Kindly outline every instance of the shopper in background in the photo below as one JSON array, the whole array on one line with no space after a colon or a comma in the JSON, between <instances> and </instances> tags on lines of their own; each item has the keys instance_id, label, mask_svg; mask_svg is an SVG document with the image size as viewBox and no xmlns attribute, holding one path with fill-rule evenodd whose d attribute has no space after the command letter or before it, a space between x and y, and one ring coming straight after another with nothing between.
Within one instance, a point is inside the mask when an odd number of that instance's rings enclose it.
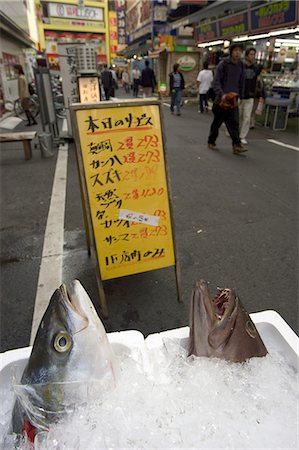
<instances>
[{"instance_id":1,"label":"shopper in background","mask_svg":"<svg viewBox=\"0 0 299 450\"><path fill-rule=\"evenodd\" d=\"M29 126L37 124L37 123L30 110L30 108L32 103L30 97L27 80L26 80L23 69L21 65L18 64L14 66L14 69L18 77L18 94L21 101L21 105L25 113L28 120L28 122L25 126Z\"/></svg>"},{"instance_id":2,"label":"shopper in background","mask_svg":"<svg viewBox=\"0 0 299 450\"><path fill-rule=\"evenodd\" d=\"M122 83L126 93L129 93L130 88L129 87L129 75L126 69L124 69L122 73Z\"/></svg>"},{"instance_id":3,"label":"shopper in background","mask_svg":"<svg viewBox=\"0 0 299 450\"><path fill-rule=\"evenodd\" d=\"M253 106L251 115L250 124L250 129L253 129L255 126L255 118L256 114L261 116L263 109L266 96L266 92L262 76L262 72L263 68L261 65L258 70L257 78L256 83Z\"/></svg>"},{"instance_id":4,"label":"shopper in background","mask_svg":"<svg viewBox=\"0 0 299 450\"><path fill-rule=\"evenodd\" d=\"M133 91L133 95L136 97L138 97L139 88L141 73L139 69L137 64L136 63L132 71L132 77Z\"/></svg>"},{"instance_id":5,"label":"shopper in background","mask_svg":"<svg viewBox=\"0 0 299 450\"><path fill-rule=\"evenodd\" d=\"M239 105L240 125L240 138L242 144L248 144L246 139L250 126L251 117L253 108L257 82L257 78L259 73L259 69L255 62L256 50L253 46L246 49L245 53L244 76L245 74L244 89L244 96L241 100Z\"/></svg>"},{"instance_id":6,"label":"shopper in background","mask_svg":"<svg viewBox=\"0 0 299 450\"><path fill-rule=\"evenodd\" d=\"M113 85L113 78L112 74L110 70L109 71L106 63L103 70L101 73L101 80L105 95L105 99L109 101L110 97Z\"/></svg>"},{"instance_id":7,"label":"shopper in background","mask_svg":"<svg viewBox=\"0 0 299 450\"><path fill-rule=\"evenodd\" d=\"M176 113L179 117L181 115L180 111L181 103L182 91L183 91L185 87L185 83L184 78L182 74L178 69L179 69L179 64L174 64L173 69L173 73L172 71L169 75L169 84L171 96L171 113L174 114L174 107L176 107Z\"/></svg>"},{"instance_id":8,"label":"shopper in background","mask_svg":"<svg viewBox=\"0 0 299 450\"><path fill-rule=\"evenodd\" d=\"M115 97L115 90L119 89L118 88L118 81L116 73L112 66L111 65L109 69L112 75L112 85L110 95L113 97Z\"/></svg>"},{"instance_id":9,"label":"shopper in background","mask_svg":"<svg viewBox=\"0 0 299 450\"><path fill-rule=\"evenodd\" d=\"M203 110L208 111L208 92L210 88L213 81L213 71L208 69L208 61L204 61L203 65L203 69L199 72L197 79L197 84L199 88L199 108L198 112L202 113L205 111Z\"/></svg>"},{"instance_id":10,"label":"shopper in background","mask_svg":"<svg viewBox=\"0 0 299 450\"><path fill-rule=\"evenodd\" d=\"M141 84L143 88L143 93L144 97L151 97L153 93L153 91L157 84L154 72L149 66L149 62L147 59L145 62L145 67L142 71L141 76Z\"/></svg>"},{"instance_id":11,"label":"shopper in background","mask_svg":"<svg viewBox=\"0 0 299 450\"><path fill-rule=\"evenodd\" d=\"M244 83L244 67L241 59L243 48L242 44L233 42L229 50L229 56L225 58L218 64L213 83L213 89L216 95L212 109L214 116L213 122L212 122L208 139L208 149L217 150L216 141L219 133L219 129L224 121L232 140L233 153L237 155L248 150L242 146L239 133L239 121L238 98L243 99Z\"/></svg>"}]
</instances>

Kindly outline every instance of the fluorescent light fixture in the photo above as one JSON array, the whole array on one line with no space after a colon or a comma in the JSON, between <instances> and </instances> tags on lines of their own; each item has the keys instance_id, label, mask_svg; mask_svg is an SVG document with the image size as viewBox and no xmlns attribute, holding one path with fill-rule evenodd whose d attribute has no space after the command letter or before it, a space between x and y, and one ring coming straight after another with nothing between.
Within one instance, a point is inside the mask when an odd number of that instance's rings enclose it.
<instances>
[{"instance_id":1,"label":"fluorescent light fixture","mask_svg":"<svg viewBox=\"0 0 299 450\"><path fill-rule=\"evenodd\" d=\"M222 40L215 40L217 41L213 41L201 44L198 44L198 47L203 48L211 46L223 44L225 42Z\"/></svg>"},{"instance_id":2,"label":"fluorescent light fixture","mask_svg":"<svg viewBox=\"0 0 299 450\"><path fill-rule=\"evenodd\" d=\"M295 27L297 28L279 30L277 31L272 31L268 33L263 33L263 34L248 36L249 35L240 36L232 39L235 42L260 39L266 38L283 35L286 34L298 33L299 31L299 27ZM299 34L298 37L299 39Z\"/></svg>"},{"instance_id":3,"label":"fluorescent light fixture","mask_svg":"<svg viewBox=\"0 0 299 450\"><path fill-rule=\"evenodd\" d=\"M298 40L294 39L276 39L277 44L278 43L285 44L299 44Z\"/></svg>"}]
</instances>

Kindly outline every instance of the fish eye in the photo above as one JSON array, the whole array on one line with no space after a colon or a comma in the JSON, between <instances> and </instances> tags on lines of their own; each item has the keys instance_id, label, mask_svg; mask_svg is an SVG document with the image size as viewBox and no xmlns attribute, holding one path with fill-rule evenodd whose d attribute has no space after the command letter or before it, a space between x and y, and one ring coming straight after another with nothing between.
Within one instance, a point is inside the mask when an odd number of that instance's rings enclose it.
<instances>
[{"instance_id":1,"label":"fish eye","mask_svg":"<svg viewBox=\"0 0 299 450\"><path fill-rule=\"evenodd\" d=\"M255 327L254 324L250 321L252 320L248 320L246 323L245 327L246 331L249 335L250 337L255 338L257 336L257 332Z\"/></svg>"},{"instance_id":2,"label":"fish eye","mask_svg":"<svg viewBox=\"0 0 299 450\"><path fill-rule=\"evenodd\" d=\"M70 349L72 345L72 341L70 336L65 332L59 332L55 337L54 343L54 347L57 352L62 353L66 352Z\"/></svg>"}]
</instances>

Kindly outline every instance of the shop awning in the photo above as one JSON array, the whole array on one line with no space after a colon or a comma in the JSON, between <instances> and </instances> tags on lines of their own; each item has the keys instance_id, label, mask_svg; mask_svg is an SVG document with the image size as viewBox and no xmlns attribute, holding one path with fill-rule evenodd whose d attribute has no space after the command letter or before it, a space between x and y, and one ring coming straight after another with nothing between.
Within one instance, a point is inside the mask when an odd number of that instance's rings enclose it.
<instances>
[{"instance_id":1,"label":"shop awning","mask_svg":"<svg viewBox=\"0 0 299 450\"><path fill-rule=\"evenodd\" d=\"M156 59L154 58L159 58L160 54L168 50L165 48L161 48L153 51L148 51L148 57L151 58Z\"/></svg>"},{"instance_id":2,"label":"shop awning","mask_svg":"<svg viewBox=\"0 0 299 450\"><path fill-rule=\"evenodd\" d=\"M143 42L135 44L130 45L125 48L125 49L118 53L119 56L123 56L125 58L132 58L135 54L138 58L138 56L143 56L147 55L148 51L148 45L147 43L143 41Z\"/></svg>"}]
</instances>

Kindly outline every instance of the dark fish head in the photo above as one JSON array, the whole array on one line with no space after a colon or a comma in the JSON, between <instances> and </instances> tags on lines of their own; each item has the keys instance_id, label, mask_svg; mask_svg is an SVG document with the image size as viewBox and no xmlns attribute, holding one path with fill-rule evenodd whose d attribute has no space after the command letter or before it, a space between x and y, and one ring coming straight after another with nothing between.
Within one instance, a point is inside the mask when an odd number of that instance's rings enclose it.
<instances>
[{"instance_id":1,"label":"dark fish head","mask_svg":"<svg viewBox=\"0 0 299 450\"><path fill-rule=\"evenodd\" d=\"M190 322L190 330L189 353L198 356L218 357L237 362L242 362L251 357L258 356L264 356L267 352L256 328L242 304L240 300L232 289L226 288L218 288L218 293L214 298L210 295L207 283L203 280L199 280L196 284L193 290L191 299Z\"/></svg>"}]
</instances>

